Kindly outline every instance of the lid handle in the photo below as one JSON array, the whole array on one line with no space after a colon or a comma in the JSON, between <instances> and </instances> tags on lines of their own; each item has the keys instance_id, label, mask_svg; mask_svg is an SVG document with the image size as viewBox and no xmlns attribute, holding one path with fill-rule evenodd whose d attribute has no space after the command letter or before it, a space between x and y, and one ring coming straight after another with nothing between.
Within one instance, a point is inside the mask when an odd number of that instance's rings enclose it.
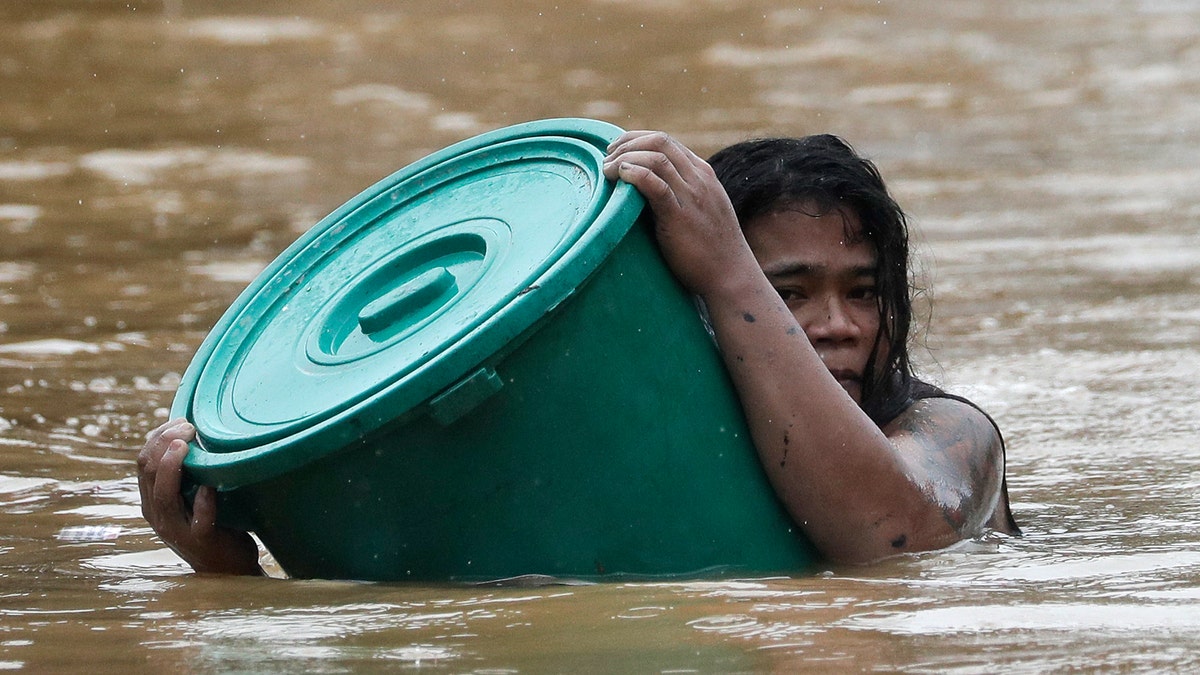
<instances>
[{"instance_id":1,"label":"lid handle","mask_svg":"<svg viewBox=\"0 0 1200 675\"><path fill-rule=\"evenodd\" d=\"M456 279L447 268L437 268L426 272L368 304L361 310L358 316L359 325L363 333L368 335L378 332L395 324L425 307L449 290L456 289Z\"/></svg>"}]
</instances>

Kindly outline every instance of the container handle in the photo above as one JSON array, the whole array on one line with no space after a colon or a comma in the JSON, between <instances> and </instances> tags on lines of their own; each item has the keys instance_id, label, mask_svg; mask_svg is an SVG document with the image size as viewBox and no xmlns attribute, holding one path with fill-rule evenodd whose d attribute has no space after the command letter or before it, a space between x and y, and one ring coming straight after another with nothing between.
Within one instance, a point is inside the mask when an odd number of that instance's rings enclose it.
<instances>
[{"instance_id":1,"label":"container handle","mask_svg":"<svg viewBox=\"0 0 1200 675\"><path fill-rule=\"evenodd\" d=\"M428 305L449 290L456 289L456 279L447 268L436 268L419 275L403 285L367 304L358 315L359 326L364 334L370 335L390 327Z\"/></svg>"},{"instance_id":2,"label":"container handle","mask_svg":"<svg viewBox=\"0 0 1200 675\"><path fill-rule=\"evenodd\" d=\"M428 405L430 417L443 426L449 426L496 393L504 386L500 376L491 368L484 366L473 372L431 400Z\"/></svg>"}]
</instances>

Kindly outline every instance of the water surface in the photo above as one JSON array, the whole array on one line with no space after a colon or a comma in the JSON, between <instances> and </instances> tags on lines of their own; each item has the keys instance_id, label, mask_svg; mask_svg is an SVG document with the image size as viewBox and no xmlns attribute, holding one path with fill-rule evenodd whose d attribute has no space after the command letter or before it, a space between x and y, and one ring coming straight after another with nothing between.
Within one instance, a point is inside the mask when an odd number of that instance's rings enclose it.
<instances>
[{"instance_id":1,"label":"water surface","mask_svg":"<svg viewBox=\"0 0 1200 675\"><path fill-rule=\"evenodd\" d=\"M456 672L739 672L867 670L914 672L1193 671L1200 663L1200 408L1193 381L1200 365L1200 41L1200 7L1170 0L783 3L762 1L578 0L554 4L498 0L467 3L147 2L57 0L0 7L0 365L0 668L29 670L352 671L409 667ZM208 329L247 282L296 236L350 196L403 165L462 138L516 122L555 116L595 116L628 128L665 128L705 154L746 136L833 131L876 160L911 215L932 317L917 350L923 373L986 406L1007 433L1013 506L1027 533L861 567L825 567L793 578L503 588L214 578L192 575L140 521L133 458L144 433L164 419L180 375Z\"/></svg>"}]
</instances>

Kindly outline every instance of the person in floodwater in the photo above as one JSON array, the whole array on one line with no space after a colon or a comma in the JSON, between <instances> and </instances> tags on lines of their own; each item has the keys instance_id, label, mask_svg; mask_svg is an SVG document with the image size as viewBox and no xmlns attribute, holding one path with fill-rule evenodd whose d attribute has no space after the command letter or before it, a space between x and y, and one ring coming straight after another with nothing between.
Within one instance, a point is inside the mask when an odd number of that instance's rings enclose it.
<instances>
[{"instance_id":1,"label":"person in floodwater","mask_svg":"<svg viewBox=\"0 0 1200 675\"><path fill-rule=\"evenodd\" d=\"M671 271L703 304L744 409L762 465L786 509L823 556L838 562L868 562L898 553L937 549L991 531L1019 534L1008 503L1003 439L992 419L969 401L946 393L914 376L907 347L912 312L906 219L871 162L857 155L842 139L828 135L746 141L723 149L706 162L665 133L627 132L610 145L604 168L606 178L627 180L643 194L653 212L657 241ZM215 525L215 492L203 486L189 511L179 493L182 463L195 428L177 419L151 432L138 460L143 513L159 536L198 572L260 573L257 548L250 535Z\"/></svg>"}]
</instances>

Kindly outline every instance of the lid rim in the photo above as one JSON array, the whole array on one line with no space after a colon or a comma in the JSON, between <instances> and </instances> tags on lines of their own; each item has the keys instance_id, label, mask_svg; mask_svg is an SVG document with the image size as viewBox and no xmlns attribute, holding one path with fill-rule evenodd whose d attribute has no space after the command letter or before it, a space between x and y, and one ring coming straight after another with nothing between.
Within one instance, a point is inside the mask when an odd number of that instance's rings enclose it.
<instances>
[{"instance_id":1,"label":"lid rim","mask_svg":"<svg viewBox=\"0 0 1200 675\"><path fill-rule=\"evenodd\" d=\"M473 329L470 350L457 340L414 368L401 379L383 383L378 389L312 423L298 425L251 447L221 448L201 429L185 464L200 482L228 489L272 478L320 459L399 417L418 412L422 405L472 369L499 352L519 334L540 325L541 319L517 327L495 315L486 317ZM280 255L243 291L206 337L184 375L171 414L195 420L196 386L224 335L260 293L267 291L272 283L289 283L289 264L329 230L400 181L410 180L455 158L496 144L544 136L566 137L587 142L601 151L622 131L616 126L592 120L558 119L533 122L497 130L463 141L405 167L368 188L318 222ZM589 222L576 237L561 241L530 285L529 289L510 289L511 295L501 304L507 312L533 309L540 315L549 315L594 273L628 231L644 207L643 199L630 184L609 182L600 175L596 194L588 208Z\"/></svg>"},{"instance_id":2,"label":"lid rim","mask_svg":"<svg viewBox=\"0 0 1200 675\"><path fill-rule=\"evenodd\" d=\"M381 186L347 216L315 228L308 245L283 262L290 278L270 279L244 303L229 310L237 319L219 338L205 370L198 378L196 389L216 402L194 414L212 452L227 453L258 447L297 434L338 413L368 402L374 394L396 383L434 375L417 375L422 365L465 341L475 350L489 352L499 348L494 339L483 339L496 330L491 314L528 326L527 316L545 312L538 304L546 294L527 296L521 291L528 286L575 286L588 269L568 267L547 278L544 274L562 259L574 260L571 251L591 247L589 233L610 227L604 212L615 185L602 177L602 156L595 145L558 134L505 140L451 157L421 172ZM537 228L562 234L545 238L543 245L533 236L523 256L505 246L494 247L472 289L485 288L486 305L477 305L478 292L454 296L481 311L466 317L451 307L451 318L424 324L446 344L416 355L389 358L413 333L400 332L373 345L362 340L342 354L313 354L313 332L320 332L315 341L341 344L341 339L326 340L329 329L340 333L345 319L336 310L363 306L362 288L389 259L412 262L427 245L438 249L467 231L485 236L483 221L495 222L510 237L519 233L502 219L482 218L467 205L456 207L448 224L407 232L408 224L441 212L427 210L462 188L516 176L587 176L573 184L586 189L567 198L579 198L573 213L554 228ZM289 405L286 413L256 393L268 382L309 393L303 405ZM387 246L378 252L367 244L365 253L371 257L365 269L342 266L343 249L360 258L365 243L382 240ZM267 367L276 362L274 350L261 350L264 338L267 344L299 352L280 370ZM336 384L350 371L386 373L341 390ZM310 317L293 334L290 316ZM333 390L317 384L322 377L332 378ZM337 269L335 287L329 287L330 269ZM478 239L501 243L494 233ZM512 263L497 266L496 256Z\"/></svg>"}]
</instances>

